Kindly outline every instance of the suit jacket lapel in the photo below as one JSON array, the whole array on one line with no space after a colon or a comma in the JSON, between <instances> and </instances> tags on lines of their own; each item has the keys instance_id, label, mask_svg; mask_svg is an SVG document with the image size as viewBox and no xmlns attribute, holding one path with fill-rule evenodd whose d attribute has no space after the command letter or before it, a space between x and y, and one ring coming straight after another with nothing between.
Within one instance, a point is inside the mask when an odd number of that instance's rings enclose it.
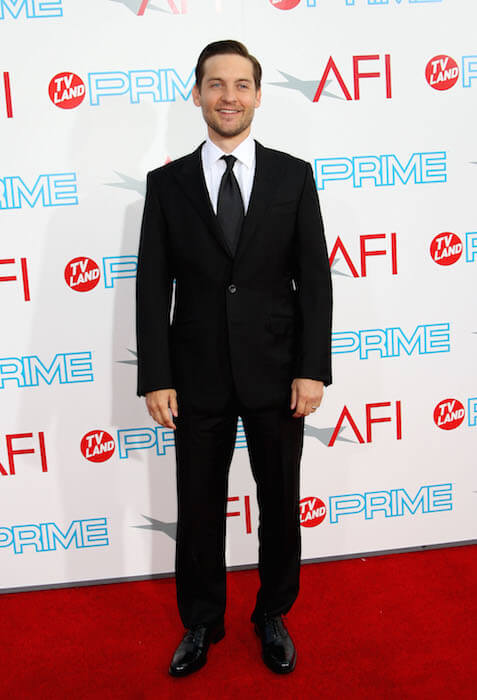
<instances>
[{"instance_id":1,"label":"suit jacket lapel","mask_svg":"<svg viewBox=\"0 0 477 700\"><path fill-rule=\"evenodd\" d=\"M255 230L263 218L272 200L273 194L280 181L282 174L282 170L273 157L272 153L258 142L256 140L256 157L254 181L251 194L249 205L238 244L235 258L237 259L244 254L244 251L252 238Z\"/></svg>"},{"instance_id":2,"label":"suit jacket lapel","mask_svg":"<svg viewBox=\"0 0 477 700\"><path fill-rule=\"evenodd\" d=\"M236 261L243 254L246 247L252 238L255 230L265 213L272 200L272 196L282 176L282 171L275 161L271 152L256 141L256 159L254 180L248 209L239 239L235 257ZM217 221L210 199L203 172L200 153L202 144L184 161L175 174L186 195L191 201L206 225L229 257L234 257L227 243L221 228Z\"/></svg>"},{"instance_id":3,"label":"suit jacket lapel","mask_svg":"<svg viewBox=\"0 0 477 700\"><path fill-rule=\"evenodd\" d=\"M176 176L183 188L185 193L191 201L204 222L227 254L232 258L232 253L229 248L220 226L217 221L210 199L202 168L201 157L201 149L203 144L201 144L185 161L180 169L176 172Z\"/></svg>"}]
</instances>

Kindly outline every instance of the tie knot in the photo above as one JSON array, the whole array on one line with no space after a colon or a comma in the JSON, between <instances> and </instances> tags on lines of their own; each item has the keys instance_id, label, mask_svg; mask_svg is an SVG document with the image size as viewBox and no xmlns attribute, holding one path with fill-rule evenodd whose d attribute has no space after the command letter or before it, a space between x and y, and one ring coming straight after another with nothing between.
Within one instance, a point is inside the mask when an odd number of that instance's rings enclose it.
<instances>
[{"instance_id":1,"label":"tie knot","mask_svg":"<svg viewBox=\"0 0 477 700\"><path fill-rule=\"evenodd\" d=\"M220 158L223 159L226 163L226 171L230 172L232 169L237 159L235 156L231 155L224 155Z\"/></svg>"}]
</instances>

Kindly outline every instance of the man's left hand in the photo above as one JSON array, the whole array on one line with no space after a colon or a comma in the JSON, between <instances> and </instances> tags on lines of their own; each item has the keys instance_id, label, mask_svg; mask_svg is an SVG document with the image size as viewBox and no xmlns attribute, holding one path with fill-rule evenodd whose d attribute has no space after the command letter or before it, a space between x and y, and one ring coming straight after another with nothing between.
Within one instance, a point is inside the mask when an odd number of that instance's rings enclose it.
<instances>
[{"instance_id":1,"label":"man's left hand","mask_svg":"<svg viewBox=\"0 0 477 700\"><path fill-rule=\"evenodd\" d=\"M302 417L314 412L316 408L320 406L323 397L324 389L324 384L322 381L305 378L296 378L292 380L291 389L291 401L290 408L295 410L293 417Z\"/></svg>"}]
</instances>

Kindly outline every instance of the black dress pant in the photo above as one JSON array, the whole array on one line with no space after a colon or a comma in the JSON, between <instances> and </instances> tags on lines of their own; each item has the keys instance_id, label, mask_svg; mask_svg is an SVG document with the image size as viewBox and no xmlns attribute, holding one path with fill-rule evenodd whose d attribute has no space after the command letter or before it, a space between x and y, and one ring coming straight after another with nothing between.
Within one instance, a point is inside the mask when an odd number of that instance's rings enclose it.
<instances>
[{"instance_id":1,"label":"black dress pant","mask_svg":"<svg viewBox=\"0 0 477 700\"><path fill-rule=\"evenodd\" d=\"M190 412L179 407L175 435L177 476L178 516L176 555L176 584L179 613L186 629L197 624L213 624L223 620L226 600L225 542L228 475L234 449L238 416L242 417L253 475L256 483L259 509L259 566L260 586L251 620L255 621L265 613L277 615L287 613L298 595L301 548L299 510L299 476L303 442L304 418L294 418L287 398L281 405L255 411L246 410L234 393L225 411L219 414Z\"/></svg>"}]
</instances>

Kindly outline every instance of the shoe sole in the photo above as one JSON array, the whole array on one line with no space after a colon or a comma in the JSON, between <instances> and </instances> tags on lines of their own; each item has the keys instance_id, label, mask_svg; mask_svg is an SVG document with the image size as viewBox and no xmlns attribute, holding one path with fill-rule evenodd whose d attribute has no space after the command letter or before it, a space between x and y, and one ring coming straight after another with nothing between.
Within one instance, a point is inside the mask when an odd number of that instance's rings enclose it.
<instances>
[{"instance_id":1,"label":"shoe sole","mask_svg":"<svg viewBox=\"0 0 477 700\"><path fill-rule=\"evenodd\" d=\"M207 660L207 653L201 660L192 666L188 667L186 671L180 672L176 671L169 667L169 675L176 677L184 677L194 672L199 670L206 664ZM225 628L220 628L214 632L210 638L210 643L216 644L224 638L225 634Z\"/></svg>"}]
</instances>

